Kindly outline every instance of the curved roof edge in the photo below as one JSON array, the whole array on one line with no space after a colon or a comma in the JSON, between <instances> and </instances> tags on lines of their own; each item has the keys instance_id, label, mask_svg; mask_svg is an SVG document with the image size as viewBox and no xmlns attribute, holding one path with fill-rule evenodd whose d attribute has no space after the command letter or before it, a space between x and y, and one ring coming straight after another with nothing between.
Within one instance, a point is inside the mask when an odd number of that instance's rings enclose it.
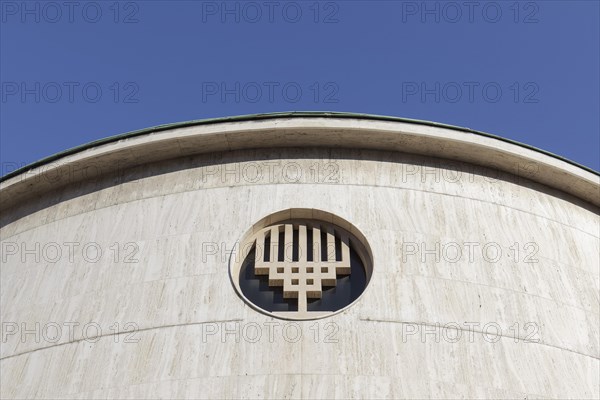
<instances>
[{"instance_id":1,"label":"curved roof edge","mask_svg":"<svg viewBox=\"0 0 600 400\"><path fill-rule=\"evenodd\" d=\"M52 162L63 157L105 144L115 142L120 140L167 130L185 127L230 122L237 122L283 118L309 118L313 117L317 118L330 117L399 122L444 128L478 135L502 141L544 154L582 169L600 177L600 172L566 158L536 147L516 141L492 134L463 127L429 121L390 116L344 112L306 111L296 111L294 112L279 112L259 114L253 114L195 120L165 124L155 126L111 136L71 148L36 161L0 177L0 183L33 169Z\"/></svg>"}]
</instances>

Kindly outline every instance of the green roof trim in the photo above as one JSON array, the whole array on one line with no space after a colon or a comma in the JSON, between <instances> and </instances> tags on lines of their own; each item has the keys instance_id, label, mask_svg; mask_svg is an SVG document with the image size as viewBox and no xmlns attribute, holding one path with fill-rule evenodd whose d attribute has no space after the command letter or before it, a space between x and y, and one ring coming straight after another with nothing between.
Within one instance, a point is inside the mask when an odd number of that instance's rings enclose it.
<instances>
[{"instance_id":1,"label":"green roof trim","mask_svg":"<svg viewBox=\"0 0 600 400\"><path fill-rule=\"evenodd\" d=\"M357 113L341 112L309 111L296 111L292 112L280 112L213 118L180 122L160 125L111 136L68 149L34 162L0 177L0 183L33 169L44 165L66 156L98 146L129 138L177 128L231 122L255 121L282 118L324 118L329 117L399 122L445 128L474 134L499 140L538 152L570 164L596 175L600 176L600 172L550 152L519 142L499 136L467 128L429 121L389 116Z\"/></svg>"}]
</instances>

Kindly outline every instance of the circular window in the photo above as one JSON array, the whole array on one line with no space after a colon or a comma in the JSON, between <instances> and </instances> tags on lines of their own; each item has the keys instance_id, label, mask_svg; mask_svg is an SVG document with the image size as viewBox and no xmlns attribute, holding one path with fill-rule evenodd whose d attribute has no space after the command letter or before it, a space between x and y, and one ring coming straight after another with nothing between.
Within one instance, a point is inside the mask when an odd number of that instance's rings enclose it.
<instances>
[{"instance_id":1,"label":"circular window","mask_svg":"<svg viewBox=\"0 0 600 400\"><path fill-rule=\"evenodd\" d=\"M294 209L277 213L263 219L246 234L241 243L242 256L235 260L233 252L230 261L231 277L238 294L247 302L260 311L279 318L300 320L321 318L343 310L356 301L366 288L372 272L370 252L363 235L346 221L329 213L317 210L303 209Z\"/></svg>"}]
</instances>

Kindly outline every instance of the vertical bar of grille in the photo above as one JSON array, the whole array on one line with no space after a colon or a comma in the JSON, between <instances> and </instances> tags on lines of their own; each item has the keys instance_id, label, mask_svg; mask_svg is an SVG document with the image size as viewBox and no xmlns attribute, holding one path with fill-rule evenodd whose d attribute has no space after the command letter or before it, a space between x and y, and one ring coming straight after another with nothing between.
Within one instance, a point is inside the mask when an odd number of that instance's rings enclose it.
<instances>
[{"instance_id":1,"label":"vertical bar of grille","mask_svg":"<svg viewBox=\"0 0 600 400\"><path fill-rule=\"evenodd\" d=\"M330 262L334 262L336 261L335 250L335 238L333 229L330 225L327 228L327 261Z\"/></svg>"},{"instance_id":2,"label":"vertical bar of grille","mask_svg":"<svg viewBox=\"0 0 600 400\"><path fill-rule=\"evenodd\" d=\"M270 243L270 263L276 262L278 261L279 249L279 226L273 226L272 228L271 226Z\"/></svg>"},{"instance_id":3,"label":"vertical bar of grille","mask_svg":"<svg viewBox=\"0 0 600 400\"><path fill-rule=\"evenodd\" d=\"M298 255L299 262L303 265L307 260L308 245L307 234L307 229L306 225L299 225Z\"/></svg>"},{"instance_id":4,"label":"vertical bar of grille","mask_svg":"<svg viewBox=\"0 0 600 400\"><path fill-rule=\"evenodd\" d=\"M293 225L289 224L285 224L284 229L284 253L283 258L285 262L292 262L293 250Z\"/></svg>"},{"instance_id":5,"label":"vertical bar of grille","mask_svg":"<svg viewBox=\"0 0 600 400\"><path fill-rule=\"evenodd\" d=\"M255 243L255 265L261 264L264 260L265 244L265 232L266 231L262 230L258 232Z\"/></svg>"},{"instance_id":6,"label":"vertical bar of grille","mask_svg":"<svg viewBox=\"0 0 600 400\"><path fill-rule=\"evenodd\" d=\"M340 236L342 256L341 257L341 262L337 269L337 273L343 275L347 275L351 273L350 245L349 244L349 236L345 235L346 234L341 234Z\"/></svg>"},{"instance_id":7,"label":"vertical bar of grille","mask_svg":"<svg viewBox=\"0 0 600 400\"><path fill-rule=\"evenodd\" d=\"M322 261L321 255L322 251L321 246L321 232L318 226L314 226L316 227L313 227L313 243L314 241L313 250L313 260L314 262L318 262Z\"/></svg>"},{"instance_id":8,"label":"vertical bar of grille","mask_svg":"<svg viewBox=\"0 0 600 400\"><path fill-rule=\"evenodd\" d=\"M341 243L342 255L341 259L344 264L345 264L349 263L350 259L350 255L349 238L347 235L341 235Z\"/></svg>"}]
</instances>

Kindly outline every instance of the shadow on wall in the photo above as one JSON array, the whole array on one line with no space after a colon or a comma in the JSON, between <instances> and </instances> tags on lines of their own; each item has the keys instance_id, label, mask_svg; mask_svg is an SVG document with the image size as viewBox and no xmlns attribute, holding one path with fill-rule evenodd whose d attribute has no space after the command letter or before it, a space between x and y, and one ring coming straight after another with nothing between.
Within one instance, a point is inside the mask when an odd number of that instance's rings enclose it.
<instances>
[{"instance_id":1,"label":"shadow on wall","mask_svg":"<svg viewBox=\"0 0 600 400\"><path fill-rule=\"evenodd\" d=\"M533 181L527 178L528 170L521 175L516 175L490 168L457 161L405 153L387 151L337 148L275 148L262 149L227 151L189 156L163 161L120 168L116 167L115 171L94 176L87 180L75 179L66 179L48 192L38 193L31 187L34 193L24 201L2 210L0 218L0 228L28 215L78 197L91 194L108 188L160 175L212 166L224 165L224 169L231 164L255 161L291 160L313 159L332 163L338 160L361 160L378 161L386 163L396 163L413 168L431 169L442 168L455 174L467 174L510 183L544 193L574 204L596 214L600 214L600 208L569 194ZM184 190L203 190L202 182L194 184ZM401 188L406 186L400 178L397 187ZM344 185L344 182L325 182L323 183ZM222 187L232 186L229 182L222 182ZM342 171L341 175L350 174L354 171ZM43 175L34 179L45 179ZM239 184L261 184L244 182ZM56 179L55 172L52 178Z\"/></svg>"}]
</instances>

